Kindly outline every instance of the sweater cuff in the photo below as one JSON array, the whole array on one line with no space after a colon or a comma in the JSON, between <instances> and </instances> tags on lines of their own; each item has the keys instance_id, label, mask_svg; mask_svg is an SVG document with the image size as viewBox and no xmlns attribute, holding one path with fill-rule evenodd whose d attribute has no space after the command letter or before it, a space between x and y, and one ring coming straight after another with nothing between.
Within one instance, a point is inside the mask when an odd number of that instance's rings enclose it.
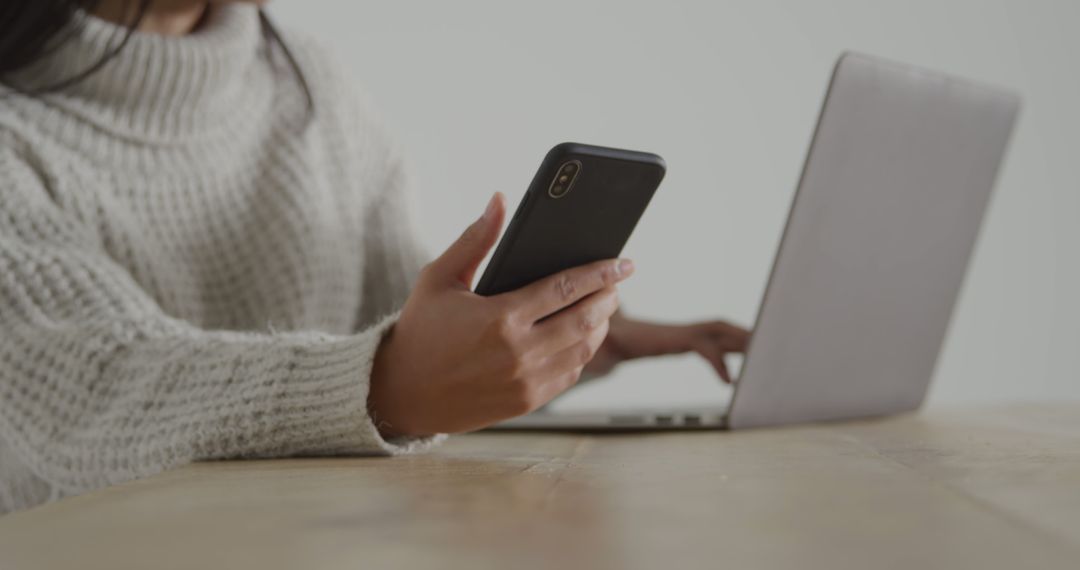
<instances>
[{"instance_id":1,"label":"sweater cuff","mask_svg":"<svg viewBox=\"0 0 1080 570\"><path fill-rule=\"evenodd\" d=\"M361 377L365 379L361 386L361 392L360 397L363 404L364 421L362 428L379 447L384 452L390 455L407 454L425 451L447 439L447 434L436 434L428 436L416 437L402 436L390 438L384 438L378 429L375 418L369 413L368 400L370 389L371 375L376 353L382 341L390 332L399 319L401 310L398 310L382 319L376 324L365 331L365 335L369 335L375 340L369 357L362 360L359 372Z\"/></svg>"},{"instance_id":2,"label":"sweater cuff","mask_svg":"<svg viewBox=\"0 0 1080 570\"><path fill-rule=\"evenodd\" d=\"M445 434L420 437L383 438L369 412L368 401L371 373L378 347L397 321L400 313L396 312L385 317L374 325L353 336L314 342L295 356L291 393L284 397L292 403L287 407L298 413L279 414L279 429L293 434L280 434L292 442L293 454L310 455L395 455L423 451L444 440ZM319 376L319 394L313 402L311 390L300 388L308 383L309 375Z\"/></svg>"}]
</instances>

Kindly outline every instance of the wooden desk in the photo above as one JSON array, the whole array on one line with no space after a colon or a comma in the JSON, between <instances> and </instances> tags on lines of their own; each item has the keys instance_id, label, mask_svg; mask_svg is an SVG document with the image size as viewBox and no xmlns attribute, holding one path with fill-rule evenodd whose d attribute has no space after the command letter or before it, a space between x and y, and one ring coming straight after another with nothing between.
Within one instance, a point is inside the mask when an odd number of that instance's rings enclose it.
<instances>
[{"instance_id":1,"label":"wooden desk","mask_svg":"<svg viewBox=\"0 0 1080 570\"><path fill-rule=\"evenodd\" d=\"M202 463L140 481L0 518L0 568L5 569L292 569L546 567L635 568L950 568L1080 568L1080 405L1018 405L977 411L937 411L879 421L730 433L664 433L600 436L544 434L477 434L455 438L432 454L390 459L327 459Z\"/></svg>"}]
</instances>

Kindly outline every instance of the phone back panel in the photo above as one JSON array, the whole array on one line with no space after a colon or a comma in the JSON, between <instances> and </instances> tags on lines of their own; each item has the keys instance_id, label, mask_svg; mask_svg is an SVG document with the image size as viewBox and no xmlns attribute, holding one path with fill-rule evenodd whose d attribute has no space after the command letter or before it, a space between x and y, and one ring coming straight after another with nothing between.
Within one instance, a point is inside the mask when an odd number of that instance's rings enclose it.
<instances>
[{"instance_id":1,"label":"phone back panel","mask_svg":"<svg viewBox=\"0 0 1080 570\"><path fill-rule=\"evenodd\" d=\"M560 271L595 261L618 257L665 174L665 165L659 155L572 143L564 143L553 148L546 156L476 288L478 295L493 295L513 290ZM557 199L549 194L550 185L562 165L575 160L581 163L580 170L569 192Z\"/></svg>"}]
</instances>

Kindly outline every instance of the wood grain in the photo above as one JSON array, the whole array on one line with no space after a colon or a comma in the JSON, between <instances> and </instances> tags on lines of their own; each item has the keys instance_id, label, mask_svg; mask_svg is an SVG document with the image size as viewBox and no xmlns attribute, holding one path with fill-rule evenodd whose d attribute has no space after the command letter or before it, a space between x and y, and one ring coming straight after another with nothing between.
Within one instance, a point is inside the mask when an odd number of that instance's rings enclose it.
<instances>
[{"instance_id":1,"label":"wood grain","mask_svg":"<svg viewBox=\"0 0 1080 570\"><path fill-rule=\"evenodd\" d=\"M884 420L731 433L699 432L600 435L483 433L457 437L432 453L410 457L321 459L201 463L139 481L0 518L0 569L236 568L267 569L548 567L615 568L699 567L770 568L1080 568L1080 404L1054 404L961 411L936 411Z\"/></svg>"}]
</instances>

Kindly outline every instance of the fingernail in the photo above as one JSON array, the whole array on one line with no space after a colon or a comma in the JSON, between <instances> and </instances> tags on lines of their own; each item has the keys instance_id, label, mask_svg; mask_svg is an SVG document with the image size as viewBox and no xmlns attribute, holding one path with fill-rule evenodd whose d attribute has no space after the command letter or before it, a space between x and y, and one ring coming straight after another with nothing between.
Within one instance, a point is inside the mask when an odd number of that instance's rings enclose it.
<instances>
[{"instance_id":1,"label":"fingernail","mask_svg":"<svg viewBox=\"0 0 1080 570\"><path fill-rule=\"evenodd\" d=\"M499 194L497 192L490 198L482 217L481 215L481 220L486 221L490 221L493 217L495 212Z\"/></svg>"},{"instance_id":2,"label":"fingernail","mask_svg":"<svg viewBox=\"0 0 1080 570\"><path fill-rule=\"evenodd\" d=\"M634 265L632 261L628 259L622 259L617 261L615 265L616 275L621 279L630 276L634 271Z\"/></svg>"}]
</instances>

